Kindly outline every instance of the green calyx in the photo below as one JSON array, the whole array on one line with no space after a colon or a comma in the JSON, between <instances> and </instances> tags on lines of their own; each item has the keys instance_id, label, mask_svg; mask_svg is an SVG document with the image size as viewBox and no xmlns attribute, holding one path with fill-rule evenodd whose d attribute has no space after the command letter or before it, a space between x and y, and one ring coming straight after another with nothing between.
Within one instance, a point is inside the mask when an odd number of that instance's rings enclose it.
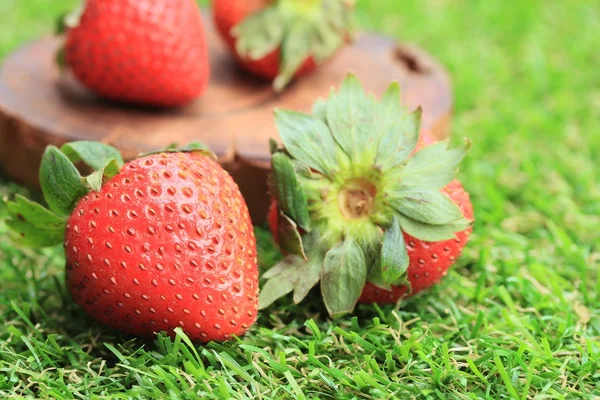
<instances>
[{"instance_id":1,"label":"green calyx","mask_svg":"<svg viewBox=\"0 0 600 400\"><path fill-rule=\"evenodd\" d=\"M252 15L233 28L232 33L237 39L236 50L243 57L253 60L258 60L280 48L280 71L273 84L275 91L282 91L292 79L307 58L312 57L317 65L326 61L340 48L350 35L353 29L353 18L354 0L277 0L261 11Z\"/></svg>"},{"instance_id":2,"label":"green calyx","mask_svg":"<svg viewBox=\"0 0 600 400\"><path fill-rule=\"evenodd\" d=\"M26 246L37 247L44 247L62 244L64 237L64 232L67 219L80 199L91 190L99 191L104 182L118 173L124 162L118 150L108 145L96 142L86 141L76 141L63 145L60 149L54 146L47 147L42 158L39 174L41 188L48 208L20 196L7 203L9 214L6 223L9 228L9 234L14 241ZM92 168L94 172L87 176L82 176L75 166L79 161Z\"/></svg>"},{"instance_id":3,"label":"green calyx","mask_svg":"<svg viewBox=\"0 0 600 400\"><path fill-rule=\"evenodd\" d=\"M179 147L179 144L173 143L166 147L161 149L154 150L149 152L141 153L138 158L147 156L149 155L165 153L183 153L198 152L216 161L217 157L206 145L198 142L193 142L188 145L183 147Z\"/></svg>"},{"instance_id":4,"label":"green calyx","mask_svg":"<svg viewBox=\"0 0 600 400\"><path fill-rule=\"evenodd\" d=\"M87 4L87 0L81 0L77 5L72 11L63 13L57 18L55 28L55 34L58 35L63 34L69 29L75 28L79 25Z\"/></svg>"},{"instance_id":5,"label":"green calyx","mask_svg":"<svg viewBox=\"0 0 600 400\"><path fill-rule=\"evenodd\" d=\"M391 84L380 101L366 94L357 78L350 73L337 92L332 92L328 99L315 104L311 115L288 111L275 110L276 123L284 148L273 149L271 182L271 192L278 202L281 222L285 218L284 227L279 226L279 237L287 256L274 272L264 276L269 280L260 295L260 308L266 307L279 297L299 287L314 286L320 280L323 299L330 314L336 316L352 311L367 281L384 288L406 283L406 273L409 263L403 232L424 241L438 241L454 238L456 233L468 228L472 222L465 219L460 208L440 191L453 180L459 163L471 145L467 142L459 148L449 148L447 140L428 146L414 153L419 135L421 110L409 112L401 106L399 84ZM301 227L302 236L291 230L292 226ZM277 297L268 291L270 287L277 287ZM294 295L294 302L303 300L299 295ZM288 292L281 294L284 287Z\"/></svg>"},{"instance_id":6,"label":"green calyx","mask_svg":"<svg viewBox=\"0 0 600 400\"><path fill-rule=\"evenodd\" d=\"M102 143L89 141L75 141L63 145L60 149L54 146L47 146L42 158L39 173L40 185L48 208L20 196L6 203L9 214L6 223L9 228L9 234L14 241L26 246L39 247L51 246L63 243L66 221L81 198L91 191L99 191L104 183L119 173L124 161L120 153L116 148ZM193 144L183 148L170 147L156 152L198 152L214 158L213 154L201 144ZM94 171L86 176L82 176L74 164L82 162Z\"/></svg>"}]
</instances>

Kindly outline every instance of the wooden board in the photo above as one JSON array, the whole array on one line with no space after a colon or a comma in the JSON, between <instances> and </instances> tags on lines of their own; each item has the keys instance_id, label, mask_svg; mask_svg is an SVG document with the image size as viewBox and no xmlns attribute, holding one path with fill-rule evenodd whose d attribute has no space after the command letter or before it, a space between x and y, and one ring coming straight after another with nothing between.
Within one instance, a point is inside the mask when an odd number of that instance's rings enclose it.
<instances>
[{"instance_id":1,"label":"wooden board","mask_svg":"<svg viewBox=\"0 0 600 400\"><path fill-rule=\"evenodd\" d=\"M210 20L206 18L212 70L211 82L203 97L186 107L170 110L145 109L111 103L98 98L84 88L69 74L61 74L54 63L54 54L62 41L56 37L46 37L25 46L7 58L0 71L0 169L9 179L36 186L40 159L46 145L75 140L99 140L116 146L130 159L139 153L177 143L183 145L193 141L201 141L212 149L237 181L248 203L255 223L264 220L268 204L266 179L269 165L268 138L277 137L273 116L274 107L307 112L317 98L327 96L331 88L338 85L349 71L355 72L369 91L380 96L392 79L401 82L404 103L412 109L420 105L423 109L423 126L439 137L447 136L452 103L452 96L448 75L429 55L413 47L399 46L389 39L367 33L359 35L354 43L343 50L336 58L314 74L296 82L282 95L275 94L268 83L257 81L239 69L215 33Z\"/></svg>"}]
</instances>

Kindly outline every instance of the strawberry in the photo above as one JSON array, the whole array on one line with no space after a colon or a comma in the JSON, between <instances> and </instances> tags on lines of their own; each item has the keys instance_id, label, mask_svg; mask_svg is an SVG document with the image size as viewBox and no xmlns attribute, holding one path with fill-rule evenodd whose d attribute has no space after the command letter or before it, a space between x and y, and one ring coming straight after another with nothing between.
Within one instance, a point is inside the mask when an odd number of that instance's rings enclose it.
<instances>
[{"instance_id":1,"label":"strawberry","mask_svg":"<svg viewBox=\"0 0 600 400\"><path fill-rule=\"evenodd\" d=\"M399 84L392 83L379 102L367 95L355 75L349 75L337 93L333 92L326 101L320 100L314 105L312 115L276 110L276 123L284 148L274 148L270 183L273 200L269 217L271 229L286 257L262 276L266 281L259 298L259 308L265 308L278 298L293 291L294 302L299 303L319 281L324 303L331 316L338 316L352 311L357 302L389 303L417 293L438 282L454 262L467 242L471 231L473 211L469 196L454 177L456 168L470 146L469 141L459 148L449 148L447 142L437 142L426 132L419 133L421 109L409 113L400 105Z\"/></svg>"},{"instance_id":2,"label":"strawberry","mask_svg":"<svg viewBox=\"0 0 600 400\"><path fill-rule=\"evenodd\" d=\"M95 93L108 99L153 106L176 106L188 103L200 95L206 87L209 79L209 67L208 52L201 14L194 0L166 0L158 2L147 0L132 1L112 0L85 0L80 9L66 18L67 33L64 49L64 60L81 83Z\"/></svg>"},{"instance_id":3,"label":"strawberry","mask_svg":"<svg viewBox=\"0 0 600 400\"><path fill-rule=\"evenodd\" d=\"M231 177L206 151L191 149L146 155L122 165L120 154L109 146L88 142L72 142L60 150L50 145L45 152L40 173L41 184L49 210L20 196L8 205L11 217L7 222L14 237L25 244L44 246L64 242L67 286L75 302L93 318L123 332L147 338L159 331L173 332L174 328L181 327L191 339L201 341L229 339L233 335L241 335L255 322L257 315L258 278L255 239L249 213L239 190ZM71 162L81 160L98 170L87 178L82 178Z\"/></svg>"},{"instance_id":4,"label":"strawberry","mask_svg":"<svg viewBox=\"0 0 600 400\"><path fill-rule=\"evenodd\" d=\"M332 57L346 41L352 29L352 17L355 0L248 0L244 1L232 0L213 0L213 14L216 27L240 64L248 71L261 78L273 81L274 89L281 92L293 78L308 74Z\"/></svg>"}]
</instances>

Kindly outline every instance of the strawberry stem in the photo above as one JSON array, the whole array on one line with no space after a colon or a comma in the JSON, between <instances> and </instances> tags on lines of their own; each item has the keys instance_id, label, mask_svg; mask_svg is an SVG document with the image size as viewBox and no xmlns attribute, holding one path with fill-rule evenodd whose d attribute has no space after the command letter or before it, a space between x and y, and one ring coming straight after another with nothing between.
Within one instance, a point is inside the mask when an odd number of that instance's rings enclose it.
<instances>
[{"instance_id":1,"label":"strawberry stem","mask_svg":"<svg viewBox=\"0 0 600 400\"><path fill-rule=\"evenodd\" d=\"M376 195L376 188L372 183L365 179L360 178L349 182L340 190L338 197L338 206L343 216L349 219L365 219L370 216L374 208L374 199Z\"/></svg>"}]
</instances>

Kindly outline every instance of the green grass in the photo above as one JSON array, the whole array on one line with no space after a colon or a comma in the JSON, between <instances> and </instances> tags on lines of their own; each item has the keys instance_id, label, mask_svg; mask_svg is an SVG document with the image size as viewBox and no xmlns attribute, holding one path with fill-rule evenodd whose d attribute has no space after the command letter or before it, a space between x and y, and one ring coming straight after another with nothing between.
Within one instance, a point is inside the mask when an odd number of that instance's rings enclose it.
<instances>
[{"instance_id":1,"label":"green grass","mask_svg":"<svg viewBox=\"0 0 600 400\"><path fill-rule=\"evenodd\" d=\"M360 20L365 26L422 45L444 62L453 77L456 105L452 131L455 137L469 136L475 145L459 174L475 203L477 220L472 240L458 264L440 286L397 307L361 306L355 314L332 322L316 300L297 308L284 301L262 313L256 326L242 339L223 344L193 345L183 336L145 341L124 337L92 322L68 299L63 278L63 257L59 250L34 251L15 248L5 237L5 227L0 226L0 313L3 325L0 334L0 397L71 399L106 398L310 398L559 399L600 397L600 167L600 2L590 1L363 0L360 4ZM21 43L51 29L53 18L74 2L70 0L3 0L0 4L0 57L4 57ZM274 257L267 234L260 232L261 258L264 264ZM3 180L0 196L24 190Z\"/></svg>"}]
</instances>

